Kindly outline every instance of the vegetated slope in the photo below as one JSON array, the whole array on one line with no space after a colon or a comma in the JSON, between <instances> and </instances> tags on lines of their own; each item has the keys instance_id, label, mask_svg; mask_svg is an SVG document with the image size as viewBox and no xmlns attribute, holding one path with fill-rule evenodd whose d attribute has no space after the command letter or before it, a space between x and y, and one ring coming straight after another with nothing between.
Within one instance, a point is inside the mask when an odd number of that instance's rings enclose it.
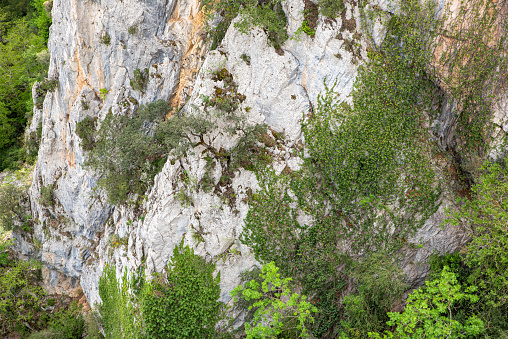
<instances>
[{"instance_id":1,"label":"vegetated slope","mask_svg":"<svg viewBox=\"0 0 508 339\"><path fill-rule=\"evenodd\" d=\"M49 64L49 54L47 50L47 44L51 20L49 12L52 8L46 8L43 0L22 0L18 1L3 1L0 5L0 33L2 42L0 48L0 171L7 168L14 169L19 167L24 161L33 162L37 152L37 143L40 136L34 135L26 141L24 135L25 127L31 120L33 107L32 94L32 86L35 81L43 81L47 75L47 71Z\"/></svg>"}]
</instances>

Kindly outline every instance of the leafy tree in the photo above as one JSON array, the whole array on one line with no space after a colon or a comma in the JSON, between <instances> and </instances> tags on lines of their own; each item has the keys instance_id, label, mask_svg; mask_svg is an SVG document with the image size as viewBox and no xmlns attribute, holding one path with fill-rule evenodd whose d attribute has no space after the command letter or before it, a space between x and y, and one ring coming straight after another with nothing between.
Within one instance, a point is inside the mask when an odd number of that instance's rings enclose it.
<instances>
[{"instance_id":1,"label":"leafy tree","mask_svg":"<svg viewBox=\"0 0 508 339\"><path fill-rule=\"evenodd\" d=\"M194 254L193 249L183 245L183 240L174 250L171 260L164 273L156 274L152 280L146 283L142 297L141 306L147 338L214 338L216 333L215 326L222 317L223 304L218 301L220 294L220 272L214 278L215 265Z\"/></svg>"},{"instance_id":2,"label":"leafy tree","mask_svg":"<svg viewBox=\"0 0 508 339\"><path fill-rule=\"evenodd\" d=\"M46 46L48 41L49 35L49 28L52 24L52 20L45 7L45 3L47 3L47 0L33 0L32 5L36 11L34 16L33 21L38 29L38 35L44 39ZM52 8L47 8L50 10Z\"/></svg>"},{"instance_id":3,"label":"leafy tree","mask_svg":"<svg viewBox=\"0 0 508 339\"><path fill-rule=\"evenodd\" d=\"M474 198L470 200L462 199L463 204L461 210L452 214L449 220L452 224L457 225L464 222L470 225L474 240L466 246L466 262L469 266L474 268L473 277L476 284L491 291L488 297L494 304L507 303L505 299L508 294L508 255L505 250L508 246L508 170L506 166L486 163L482 168L484 172L479 181L472 189Z\"/></svg>"},{"instance_id":4,"label":"leafy tree","mask_svg":"<svg viewBox=\"0 0 508 339\"><path fill-rule=\"evenodd\" d=\"M102 302L97 306L102 319L102 325L107 339L126 338L130 338L135 339L140 337L140 317L135 315L139 309L137 304L138 300L132 293L132 289L138 287L132 283L136 281L134 274L129 281L125 273L120 282L117 279L115 266L106 266L99 280L99 293Z\"/></svg>"},{"instance_id":5,"label":"leafy tree","mask_svg":"<svg viewBox=\"0 0 508 339\"><path fill-rule=\"evenodd\" d=\"M446 266L441 273L441 278L430 282L426 282L426 286L413 291L408 297L405 310L401 313L388 312L390 320L387 324L391 326L397 326L393 334L388 332L382 336L378 333L370 333L370 338L465 338L483 333L485 330L483 322L475 315L469 316L463 323L453 319L453 305L462 300L468 300L473 303L478 302L478 296L473 293L477 290L477 286L472 286L464 288L457 282L456 276Z\"/></svg>"},{"instance_id":6,"label":"leafy tree","mask_svg":"<svg viewBox=\"0 0 508 339\"><path fill-rule=\"evenodd\" d=\"M42 287L37 284L40 279L40 272L41 264L33 260L25 261L22 260L18 261L11 261L9 265L0 268L0 335L5 336L14 330L27 333L29 328L38 328L37 323L38 317L36 313L42 303L42 299L45 293Z\"/></svg>"},{"instance_id":7,"label":"leafy tree","mask_svg":"<svg viewBox=\"0 0 508 339\"><path fill-rule=\"evenodd\" d=\"M230 294L234 299L235 303L238 303L239 298L255 302L249 306L249 310L256 308L253 319L253 325L245 323L245 332L248 339L255 338L274 338L285 334L292 333L300 338L310 336L305 326L308 322L312 323L314 319L311 312L317 312L317 308L310 303L306 301L306 296L293 292L289 285L292 280L291 278L282 278L278 269L273 262L263 265L260 275L261 280L260 284L256 279L246 282L244 286L240 285L233 290Z\"/></svg>"},{"instance_id":8,"label":"leafy tree","mask_svg":"<svg viewBox=\"0 0 508 339\"><path fill-rule=\"evenodd\" d=\"M94 147L90 151L88 159L85 164L95 169L102 177L98 184L107 190L109 202L116 204L126 201L129 193L136 193L142 195L150 184L158 170L164 163L167 152L165 147L158 141L154 131L157 123L161 122L169 107L163 100L145 106L141 106L131 117L126 115L115 115L109 111L99 129ZM90 141L93 140L91 125L92 121L89 119L81 123L77 131L83 135L86 149L91 147Z\"/></svg>"}]
</instances>

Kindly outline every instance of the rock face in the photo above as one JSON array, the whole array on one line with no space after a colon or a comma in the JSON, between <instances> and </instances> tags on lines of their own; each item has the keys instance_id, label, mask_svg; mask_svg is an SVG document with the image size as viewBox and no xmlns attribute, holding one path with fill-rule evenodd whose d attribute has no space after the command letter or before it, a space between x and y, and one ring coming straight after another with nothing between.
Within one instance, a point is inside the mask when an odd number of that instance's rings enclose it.
<instances>
[{"instance_id":1,"label":"rock face","mask_svg":"<svg viewBox=\"0 0 508 339\"><path fill-rule=\"evenodd\" d=\"M218 50L207 52L207 45L203 38L203 17L197 0L113 0L89 1L54 0L49 48L51 55L50 76L59 82L58 90L46 96L43 110L35 112L32 130L42 121L42 142L30 192L33 214L37 223L35 234L43 246L37 249L18 234L19 250L25 254L39 257L47 268L48 284L57 285L69 278L68 289L82 287L91 305L99 301L98 281L106 262L116 263L118 271L133 270L144 262L148 271L160 271L168 263L174 247L183 239L195 248L196 253L217 261L217 268L221 271L222 301L229 301L228 293L239 283L239 273L258 264L249 249L240 243L239 238L249 206L242 200L249 190L258 188L255 174L244 169L236 174L229 188L237 198L228 203L218 194L190 191L191 206L182 202L178 194L184 187L180 177L183 170L196 181L203 177L206 163L199 149L191 156L172 163L168 161L156 178L140 211L108 205L105 196L95 191L97 177L83 167L85 155L75 132L77 123L87 116L103 118L108 111L121 114L142 104L162 99L187 110L203 106L203 97L210 96L217 84L212 78L213 72L225 68L231 73L245 99L241 108L249 107L247 120L252 123L266 122L275 132L285 132L286 140L275 150L274 170L279 173L285 168L297 169L300 161L292 150L301 139L300 118L316 104L319 93L332 84L342 99L348 101L359 66L366 56L367 36L361 33L358 8L349 4L345 15L334 20L319 18L315 36L295 35L302 22L305 2L301 0L285 0L283 6L288 18L288 32L291 37L278 52L268 44L266 34L258 28L244 35L231 26ZM467 232L457 227L440 227L449 198L443 195L442 206L428 221L415 237L424 247L407 252L404 268L414 286L421 283L428 272L427 260L432 251L451 252L461 247L467 239ZM132 89L135 69L149 69L149 82L144 92ZM214 148L231 148L236 141L224 138L219 130L212 141ZM372 35L376 44L383 39L383 26L377 22ZM217 184L221 174L221 166L218 162L213 176ZM499 113L500 124L505 124L505 113ZM113 239L123 239L122 245L115 245Z\"/></svg>"}]
</instances>

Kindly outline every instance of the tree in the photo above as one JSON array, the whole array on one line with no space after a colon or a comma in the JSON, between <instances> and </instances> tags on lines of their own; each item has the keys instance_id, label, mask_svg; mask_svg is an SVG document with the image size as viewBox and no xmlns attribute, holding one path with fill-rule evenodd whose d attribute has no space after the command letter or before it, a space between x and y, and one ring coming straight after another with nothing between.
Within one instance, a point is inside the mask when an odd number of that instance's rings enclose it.
<instances>
[{"instance_id":1,"label":"tree","mask_svg":"<svg viewBox=\"0 0 508 339\"><path fill-rule=\"evenodd\" d=\"M235 300L237 304L240 297L248 301L255 300L254 304L249 306L249 311L253 308L257 308L253 320L253 324L245 323L245 331L248 339L257 338L276 338L278 335L292 331L299 337L308 337L306 326L308 322L312 323L314 319L311 312L317 312L317 308L310 303L306 301L306 296L293 292L289 285L292 280L291 278L282 278L274 262L263 265L262 270L259 276L263 282L260 283L254 279L246 283L245 286L240 285L233 290L230 294Z\"/></svg>"},{"instance_id":2,"label":"tree","mask_svg":"<svg viewBox=\"0 0 508 339\"><path fill-rule=\"evenodd\" d=\"M171 260L164 273L155 274L154 279L146 284L142 293L141 307L147 338L213 338L216 332L215 326L222 316L223 304L218 300L220 296L220 271L214 278L215 264L207 262L204 258L194 254L193 249L183 245L183 241L175 247Z\"/></svg>"},{"instance_id":3,"label":"tree","mask_svg":"<svg viewBox=\"0 0 508 339\"><path fill-rule=\"evenodd\" d=\"M477 302L479 298L474 293L478 288L474 286L463 288L457 281L455 274L449 271L449 267L445 266L441 273L441 277L431 282L427 281L426 286L418 289L408 296L404 312L400 313L389 312L390 321L386 323L391 326L397 326L394 333L388 332L382 336L378 333L369 333L371 338L399 338L403 339L430 338L434 339L449 338L463 338L480 334L485 331L483 321L479 319L475 314L470 316L461 323L453 318L453 305L463 300L469 301L473 303Z\"/></svg>"}]
</instances>

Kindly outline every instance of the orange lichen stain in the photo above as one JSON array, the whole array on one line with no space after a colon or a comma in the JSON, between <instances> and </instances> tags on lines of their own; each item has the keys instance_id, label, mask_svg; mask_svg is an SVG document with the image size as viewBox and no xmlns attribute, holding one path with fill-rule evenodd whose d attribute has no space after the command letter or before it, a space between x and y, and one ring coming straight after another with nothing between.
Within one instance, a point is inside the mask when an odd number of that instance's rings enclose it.
<instances>
[{"instance_id":1,"label":"orange lichen stain","mask_svg":"<svg viewBox=\"0 0 508 339\"><path fill-rule=\"evenodd\" d=\"M191 35L193 38L189 40L188 45L184 47L185 49L181 70L180 71L178 85L169 103L171 107L181 108L185 102L182 96L184 89L187 89L190 95L192 90L191 86L187 86L189 82L193 80L195 75L199 72L199 67L186 67L185 62L191 58L200 58L204 55L205 49L199 49L202 44L201 43L203 39L199 31L204 27L204 15L202 11L199 11L195 16L191 16ZM177 12L169 22L174 23L182 20L179 17Z\"/></svg>"},{"instance_id":2,"label":"orange lichen stain","mask_svg":"<svg viewBox=\"0 0 508 339\"><path fill-rule=\"evenodd\" d=\"M66 160L69 166L69 167L76 168L76 152L74 151L70 152L67 148L66 153Z\"/></svg>"},{"instance_id":3,"label":"orange lichen stain","mask_svg":"<svg viewBox=\"0 0 508 339\"><path fill-rule=\"evenodd\" d=\"M72 102L74 102L84 86L86 85L90 87L88 80L86 76L82 67L81 60L80 60L78 51L76 50L74 54L74 60L77 65L77 73L75 90L73 95Z\"/></svg>"}]
</instances>

